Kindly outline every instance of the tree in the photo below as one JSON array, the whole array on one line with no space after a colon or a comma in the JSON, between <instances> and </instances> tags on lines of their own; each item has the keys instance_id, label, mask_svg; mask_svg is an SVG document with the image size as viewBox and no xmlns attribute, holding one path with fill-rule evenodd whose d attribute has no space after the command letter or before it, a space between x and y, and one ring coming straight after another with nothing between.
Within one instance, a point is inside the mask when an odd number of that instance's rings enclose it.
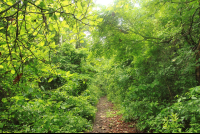
<instances>
[{"instance_id":1,"label":"tree","mask_svg":"<svg viewBox=\"0 0 200 134\"><path fill-rule=\"evenodd\" d=\"M52 73L54 68L53 69L51 62L51 55L56 53L61 35L61 33L64 33L67 28L70 34L70 38L65 38L71 40L70 43L73 43L76 38L80 44L83 34L84 26L89 25L90 22L94 24L94 18L90 12L92 3L91 4L91 0L78 1L70 1L66 0L62 1L52 1L54 0L47 1L43 0L33 1L28 0L20 1L22 0L16 1L11 0L9 1L1 1L0 17L1 21L0 26L1 44L0 48L1 56L0 64L1 70L1 84L4 90L11 89L11 85L17 88L21 87L16 83L27 81L24 83L34 82L38 82L40 76L44 73L48 76L48 71L40 71L43 70L51 70ZM22 84L23 88L26 85ZM21 92L20 90L17 91Z\"/></svg>"},{"instance_id":2,"label":"tree","mask_svg":"<svg viewBox=\"0 0 200 134\"><path fill-rule=\"evenodd\" d=\"M82 38L86 35L83 33L90 25L91 29L101 21L101 19L96 19L97 15L93 14L91 11L93 4L92 0L38 0L34 1L30 0L2 0L0 3L0 83L0 89L1 93L0 98L0 112L0 129L4 132L78 132L91 128L91 123L89 120L93 119L95 113L95 109L92 105L95 101L90 102L85 97L80 95L89 87L83 80L85 79L84 73L88 70L82 68L82 62L85 55L85 51L81 52L80 43L83 43ZM81 107L81 110L85 113L80 113L74 112L70 113L79 103L84 109L88 109L89 117ZM63 129L63 124L69 124L70 120L75 120L83 123L78 125L73 123ZM76 67L70 68L61 68L71 63L77 65L78 69ZM70 48L69 53L63 52L60 48L65 48L69 46ZM67 103L73 103L73 106L67 108ZM73 53L71 59L68 61L71 52ZM55 61L60 55L59 63ZM59 104L57 105L52 104L52 101L57 103ZM49 123L54 125L54 127L50 127ZM60 59L66 60L67 62L60 61ZM85 92L95 93L88 90ZM70 97L72 101L68 101ZM78 42L77 46L74 45Z\"/></svg>"},{"instance_id":3,"label":"tree","mask_svg":"<svg viewBox=\"0 0 200 134\"><path fill-rule=\"evenodd\" d=\"M125 0L116 0L114 6L106 8L103 7L99 12L104 19L99 25L92 33L93 39L93 43L91 49L97 57L105 58L113 62L107 67L102 65L101 69L108 74L99 73L99 77L104 78L105 88L108 95L109 99L117 103L121 104L123 110L124 118L128 120L132 120L137 119L139 128L148 130L152 130L151 128L153 123L159 124L157 119L161 119L165 116L162 111L167 111L167 107L169 106L173 109L177 109L176 96L180 96L188 93L190 88L197 86L197 84L194 75L198 81L199 76L198 66L195 72L195 68L198 57L199 32L199 13L199 1L169 1L149 0L145 1ZM185 129L190 129L189 125L191 116L187 118ZM165 132L162 127L160 128L154 126L153 128L158 132ZM154 117L157 123L149 121ZM179 118L183 117L183 113L177 112L180 114ZM179 127L175 127L174 130L178 131ZM172 129L167 128L168 131L172 132ZM194 50L198 50L196 55Z\"/></svg>"}]
</instances>

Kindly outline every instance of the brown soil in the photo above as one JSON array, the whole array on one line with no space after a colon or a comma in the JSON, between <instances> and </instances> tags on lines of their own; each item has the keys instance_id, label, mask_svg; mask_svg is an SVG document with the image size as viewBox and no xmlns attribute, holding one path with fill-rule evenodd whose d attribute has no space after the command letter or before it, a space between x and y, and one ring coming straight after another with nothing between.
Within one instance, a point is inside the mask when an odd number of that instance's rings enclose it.
<instances>
[{"instance_id":1,"label":"brown soil","mask_svg":"<svg viewBox=\"0 0 200 134\"><path fill-rule=\"evenodd\" d=\"M116 114L118 110L116 110L116 109L112 103L107 100L106 96L105 96L100 99L98 104L97 105L98 113L97 111L96 116L93 127L93 131L89 132L90 133L138 133L135 126L135 122L126 122L122 121L122 115L118 115Z\"/></svg>"}]
</instances>

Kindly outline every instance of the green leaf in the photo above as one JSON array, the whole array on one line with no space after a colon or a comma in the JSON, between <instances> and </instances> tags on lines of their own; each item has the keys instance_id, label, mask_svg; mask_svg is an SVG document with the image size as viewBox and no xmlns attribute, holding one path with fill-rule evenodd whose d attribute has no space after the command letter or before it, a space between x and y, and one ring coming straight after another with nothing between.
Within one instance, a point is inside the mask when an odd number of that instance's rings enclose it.
<instances>
[{"instance_id":1,"label":"green leaf","mask_svg":"<svg viewBox=\"0 0 200 134\"><path fill-rule=\"evenodd\" d=\"M200 93L200 86L197 86L194 88L196 93Z\"/></svg>"},{"instance_id":2,"label":"green leaf","mask_svg":"<svg viewBox=\"0 0 200 134\"><path fill-rule=\"evenodd\" d=\"M42 8L46 7L45 6L45 3L43 1L38 5Z\"/></svg>"},{"instance_id":3,"label":"green leaf","mask_svg":"<svg viewBox=\"0 0 200 134\"><path fill-rule=\"evenodd\" d=\"M88 20L87 19L83 19L82 22L86 24L88 24Z\"/></svg>"},{"instance_id":4,"label":"green leaf","mask_svg":"<svg viewBox=\"0 0 200 134\"><path fill-rule=\"evenodd\" d=\"M54 19L57 20L58 19L56 15L54 13L53 15Z\"/></svg>"},{"instance_id":5,"label":"green leaf","mask_svg":"<svg viewBox=\"0 0 200 134\"><path fill-rule=\"evenodd\" d=\"M195 97L191 97L191 99L198 99Z\"/></svg>"},{"instance_id":6,"label":"green leaf","mask_svg":"<svg viewBox=\"0 0 200 134\"><path fill-rule=\"evenodd\" d=\"M66 108L63 104L61 107L62 109L66 109Z\"/></svg>"},{"instance_id":7,"label":"green leaf","mask_svg":"<svg viewBox=\"0 0 200 134\"><path fill-rule=\"evenodd\" d=\"M77 40L74 39L70 40L70 43L77 42L75 41Z\"/></svg>"},{"instance_id":8,"label":"green leaf","mask_svg":"<svg viewBox=\"0 0 200 134\"><path fill-rule=\"evenodd\" d=\"M54 78L53 77L49 79L48 82L48 83L52 81Z\"/></svg>"},{"instance_id":9,"label":"green leaf","mask_svg":"<svg viewBox=\"0 0 200 134\"><path fill-rule=\"evenodd\" d=\"M2 102L6 103L8 101L6 100L8 99L4 98L3 97Z\"/></svg>"},{"instance_id":10,"label":"green leaf","mask_svg":"<svg viewBox=\"0 0 200 134\"><path fill-rule=\"evenodd\" d=\"M2 129L5 123L3 122L0 123L0 128Z\"/></svg>"},{"instance_id":11,"label":"green leaf","mask_svg":"<svg viewBox=\"0 0 200 134\"><path fill-rule=\"evenodd\" d=\"M0 42L0 45L2 45L6 44L6 42Z\"/></svg>"},{"instance_id":12,"label":"green leaf","mask_svg":"<svg viewBox=\"0 0 200 134\"><path fill-rule=\"evenodd\" d=\"M4 68L2 67L4 66L0 65L0 69Z\"/></svg>"},{"instance_id":13,"label":"green leaf","mask_svg":"<svg viewBox=\"0 0 200 134\"><path fill-rule=\"evenodd\" d=\"M13 4L11 2L7 2L7 4L11 6Z\"/></svg>"},{"instance_id":14,"label":"green leaf","mask_svg":"<svg viewBox=\"0 0 200 134\"><path fill-rule=\"evenodd\" d=\"M81 17L82 13L78 13L76 17L79 19Z\"/></svg>"},{"instance_id":15,"label":"green leaf","mask_svg":"<svg viewBox=\"0 0 200 134\"><path fill-rule=\"evenodd\" d=\"M103 18L101 18L97 19L98 22L102 22L103 20Z\"/></svg>"},{"instance_id":16,"label":"green leaf","mask_svg":"<svg viewBox=\"0 0 200 134\"><path fill-rule=\"evenodd\" d=\"M151 85L150 83L150 87L153 88L155 86L153 82Z\"/></svg>"},{"instance_id":17,"label":"green leaf","mask_svg":"<svg viewBox=\"0 0 200 134\"><path fill-rule=\"evenodd\" d=\"M68 0L65 0L61 3L64 5L68 5L69 4Z\"/></svg>"},{"instance_id":18,"label":"green leaf","mask_svg":"<svg viewBox=\"0 0 200 134\"><path fill-rule=\"evenodd\" d=\"M74 75L69 73L71 72L70 71L67 71L66 75L68 76L66 77L70 77Z\"/></svg>"},{"instance_id":19,"label":"green leaf","mask_svg":"<svg viewBox=\"0 0 200 134\"><path fill-rule=\"evenodd\" d=\"M45 92L45 89L42 85L41 87L43 91L44 90Z\"/></svg>"},{"instance_id":20,"label":"green leaf","mask_svg":"<svg viewBox=\"0 0 200 134\"><path fill-rule=\"evenodd\" d=\"M14 74L15 74L15 70L11 70L11 73Z\"/></svg>"},{"instance_id":21,"label":"green leaf","mask_svg":"<svg viewBox=\"0 0 200 134\"><path fill-rule=\"evenodd\" d=\"M49 17L52 17L53 15L53 13L51 13L50 12Z\"/></svg>"}]
</instances>

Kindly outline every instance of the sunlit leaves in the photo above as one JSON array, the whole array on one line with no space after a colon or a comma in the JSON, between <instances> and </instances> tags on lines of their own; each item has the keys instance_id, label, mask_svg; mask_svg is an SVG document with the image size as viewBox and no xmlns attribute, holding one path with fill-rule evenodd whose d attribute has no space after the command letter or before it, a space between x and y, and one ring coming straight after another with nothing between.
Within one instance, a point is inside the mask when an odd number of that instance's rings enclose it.
<instances>
[{"instance_id":1,"label":"sunlit leaves","mask_svg":"<svg viewBox=\"0 0 200 134\"><path fill-rule=\"evenodd\" d=\"M54 42L50 44L51 49L52 48L56 48L55 42Z\"/></svg>"},{"instance_id":2,"label":"sunlit leaves","mask_svg":"<svg viewBox=\"0 0 200 134\"><path fill-rule=\"evenodd\" d=\"M15 74L15 70L11 70L11 73L14 74Z\"/></svg>"},{"instance_id":3,"label":"sunlit leaves","mask_svg":"<svg viewBox=\"0 0 200 134\"><path fill-rule=\"evenodd\" d=\"M103 20L103 18L101 18L97 19L98 22L102 22Z\"/></svg>"},{"instance_id":4,"label":"sunlit leaves","mask_svg":"<svg viewBox=\"0 0 200 134\"><path fill-rule=\"evenodd\" d=\"M48 81L48 83L52 81L54 78L50 78Z\"/></svg>"},{"instance_id":5,"label":"sunlit leaves","mask_svg":"<svg viewBox=\"0 0 200 134\"><path fill-rule=\"evenodd\" d=\"M34 3L37 5L41 3L40 2L43 0L38 0Z\"/></svg>"},{"instance_id":6,"label":"sunlit leaves","mask_svg":"<svg viewBox=\"0 0 200 134\"><path fill-rule=\"evenodd\" d=\"M69 4L71 2L67 0L65 0L61 2L64 6Z\"/></svg>"},{"instance_id":7,"label":"sunlit leaves","mask_svg":"<svg viewBox=\"0 0 200 134\"><path fill-rule=\"evenodd\" d=\"M7 4L11 6L12 4L12 2L7 2Z\"/></svg>"},{"instance_id":8,"label":"sunlit leaves","mask_svg":"<svg viewBox=\"0 0 200 134\"><path fill-rule=\"evenodd\" d=\"M3 97L2 102L6 103L8 101L6 100L8 99L4 98Z\"/></svg>"},{"instance_id":9,"label":"sunlit leaves","mask_svg":"<svg viewBox=\"0 0 200 134\"><path fill-rule=\"evenodd\" d=\"M79 19L82 19L80 18L82 14L82 13L78 13L76 17Z\"/></svg>"},{"instance_id":10,"label":"sunlit leaves","mask_svg":"<svg viewBox=\"0 0 200 134\"><path fill-rule=\"evenodd\" d=\"M73 74L70 74L70 71L67 71L66 76L69 77L73 76Z\"/></svg>"},{"instance_id":11,"label":"sunlit leaves","mask_svg":"<svg viewBox=\"0 0 200 134\"><path fill-rule=\"evenodd\" d=\"M174 132L187 131L185 127L182 130L182 125L186 123L181 119L187 120L187 124L189 125L190 120L195 120L191 114L188 113L192 112L196 116L197 107L193 108L190 106L199 101L197 96L198 92L191 90L194 95L182 98L185 103L182 103L179 98L178 103L174 103L174 96L184 94L190 88L196 86L195 74L195 66L199 66L198 61L195 62L195 54L193 45L198 46L199 38L195 35L199 35L199 26L195 23L198 23L199 17L198 10L199 12L198 1L169 1L149 0L145 1L123 0L119 1L115 1L114 7L102 8L98 12L103 20L92 33L91 50L97 58L93 63L95 67L102 66L100 70L104 70L98 74L100 78L105 78L102 83L104 83L103 86L111 100L121 104L124 108L124 118L129 119L134 119L138 117L139 121L138 124L141 129L145 129L152 128L153 131L158 132ZM114 60L114 62L107 66L102 64L100 58L104 57L110 60ZM161 125L160 120L167 120L168 114L172 114L172 117L168 125L164 124L164 130L162 129L163 123ZM139 8L134 5L139 2L140 7ZM174 110L182 115L174 114ZM193 127L188 126L188 129L194 130ZM134 84L135 88L131 88ZM141 112L142 108L145 112ZM144 122L143 120L147 121L148 123ZM186 115L188 119L185 119Z\"/></svg>"},{"instance_id":12,"label":"sunlit leaves","mask_svg":"<svg viewBox=\"0 0 200 134\"><path fill-rule=\"evenodd\" d=\"M72 43L77 42L75 41L77 40L73 39L69 41L71 42L69 43Z\"/></svg>"}]
</instances>

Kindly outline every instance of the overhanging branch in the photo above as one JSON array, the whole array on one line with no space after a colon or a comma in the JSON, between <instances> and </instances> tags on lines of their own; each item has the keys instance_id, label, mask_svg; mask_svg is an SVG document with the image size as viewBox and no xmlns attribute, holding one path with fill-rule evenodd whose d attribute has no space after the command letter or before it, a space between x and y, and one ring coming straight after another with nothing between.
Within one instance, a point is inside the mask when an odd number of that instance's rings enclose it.
<instances>
[{"instance_id":1,"label":"overhanging branch","mask_svg":"<svg viewBox=\"0 0 200 134\"><path fill-rule=\"evenodd\" d=\"M0 14L4 14L2 13L6 12L13 7L14 7L22 1L20 0L14 4L6 9L0 12Z\"/></svg>"}]
</instances>

